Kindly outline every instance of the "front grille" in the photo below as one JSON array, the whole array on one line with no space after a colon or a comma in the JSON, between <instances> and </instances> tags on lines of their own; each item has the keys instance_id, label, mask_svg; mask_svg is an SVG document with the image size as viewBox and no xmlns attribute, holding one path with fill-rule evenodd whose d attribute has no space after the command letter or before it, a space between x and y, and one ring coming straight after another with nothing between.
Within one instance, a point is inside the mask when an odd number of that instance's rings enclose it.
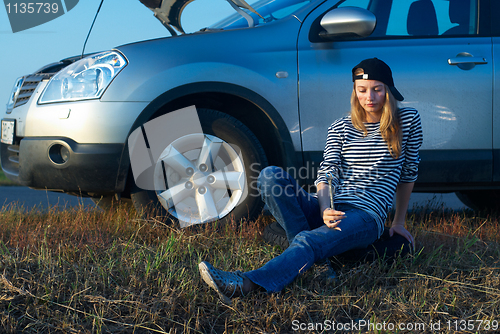
<instances>
[{"instance_id":1,"label":"front grille","mask_svg":"<svg viewBox=\"0 0 500 334\"><path fill-rule=\"evenodd\" d=\"M25 76L23 84L15 102L13 108L23 105L27 103L34 92L39 83L44 79L50 78L51 74L34 74Z\"/></svg>"}]
</instances>

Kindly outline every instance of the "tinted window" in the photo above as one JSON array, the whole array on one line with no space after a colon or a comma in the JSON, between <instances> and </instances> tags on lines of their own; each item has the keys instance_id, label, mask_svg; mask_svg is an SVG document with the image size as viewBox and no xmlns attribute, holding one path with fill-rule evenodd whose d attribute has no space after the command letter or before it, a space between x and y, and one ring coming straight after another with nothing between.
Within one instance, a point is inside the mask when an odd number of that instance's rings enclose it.
<instances>
[{"instance_id":1,"label":"tinted window","mask_svg":"<svg viewBox=\"0 0 500 334\"><path fill-rule=\"evenodd\" d=\"M255 25L259 25L277 20L289 16L303 7L310 4L311 0L261 0L257 1L246 1L263 17L261 17L254 13L245 9L240 9L251 16L255 20ZM234 13L234 14L211 26L210 29L231 29L248 27L248 22L238 13Z\"/></svg>"},{"instance_id":2,"label":"tinted window","mask_svg":"<svg viewBox=\"0 0 500 334\"><path fill-rule=\"evenodd\" d=\"M399 0L393 2L391 11L388 22L386 35L391 36L414 36L459 35L472 35L476 33L477 29L477 7L476 0L420 0L416 1L410 0Z\"/></svg>"},{"instance_id":3,"label":"tinted window","mask_svg":"<svg viewBox=\"0 0 500 334\"><path fill-rule=\"evenodd\" d=\"M473 35L477 34L478 28L478 21L477 0L369 0L346 0L340 7L353 6L364 8L369 10L375 14L377 18L377 27L372 37L395 36L442 36L465 35Z\"/></svg>"},{"instance_id":4,"label":"tinted window","mask_svg":"<svg viewBox=\"0 0 500 334\"><path fill-rule=\"evenodd\" d=\"M338 6L340 7L344 7L348 6L353 7L358 7L362 8L367 9L370 2L370 0L348 0L346 1L340 5Z\"/></svg>"}]
</instances>

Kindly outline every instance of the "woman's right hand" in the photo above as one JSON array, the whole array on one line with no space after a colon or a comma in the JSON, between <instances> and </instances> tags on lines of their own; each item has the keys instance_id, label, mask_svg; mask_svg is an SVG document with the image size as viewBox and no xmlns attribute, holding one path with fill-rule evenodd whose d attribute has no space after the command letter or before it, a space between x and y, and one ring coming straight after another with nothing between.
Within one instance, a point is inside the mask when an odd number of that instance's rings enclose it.
<instances>
[{"instance_id":1,"label":"woman's right hand","mask_svg":"<svg viewBox=\"0 0 500 334\"><path fill-rule=\"evenodd\" d=\"M330 208L328 208L323 211L323 219L326 226L336 229L340 231L341 230L338 226L342 219L346 218L345 212L333 210Z\"/></svg>"}]
</instances>

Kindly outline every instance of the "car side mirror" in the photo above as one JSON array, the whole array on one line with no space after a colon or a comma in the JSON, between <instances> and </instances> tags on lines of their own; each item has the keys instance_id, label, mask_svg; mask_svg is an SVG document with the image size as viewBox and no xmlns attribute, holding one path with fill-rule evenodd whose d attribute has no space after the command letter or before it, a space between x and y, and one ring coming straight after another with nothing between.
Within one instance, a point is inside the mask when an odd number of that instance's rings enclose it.
<instances>
[{"instance_id":1,"label":"car side mirror","mask_svg":"<svg viewBox=\"0 0 500 334\"><path fill-rule=\"evenodd\" d=\"M376 16L371 12L365 9L356 7L342 7L331 10L324 15L320 22L321 27L326 30L319 33L320 38L332 40L337 40L368 37L372 34L376 26Z\"/></svg>"}]
</instances>

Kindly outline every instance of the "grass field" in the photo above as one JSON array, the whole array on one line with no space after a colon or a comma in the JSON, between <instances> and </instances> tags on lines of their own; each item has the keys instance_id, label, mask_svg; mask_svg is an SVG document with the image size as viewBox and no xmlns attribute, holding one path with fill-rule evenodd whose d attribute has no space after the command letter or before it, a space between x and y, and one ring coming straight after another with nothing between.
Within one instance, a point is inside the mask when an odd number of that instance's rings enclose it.
<instances>
[{"instance_id":1,"label":"grass field","mask_svg":"<svg viewBox=\"0 0 500 334\"><path fill-rule=\"evenodd\" d=\"M250 270L258 267L281 252L279 248L266 245L261 238L261 232L271 218L265 217L254 222L234 223L226 226L204 225L196 229L179 229L156 219L143 219L125 208L103 211L78 208L72 210L22 213L13 207L0 211L0 332L13 333L259 333L330 333L339 326L354 326L352 333L473 333L490 331L499 327L500 313L500 226L497 215L471 212L456 213L437 210L411 214L406 222L418 241L416 254L389 264L380 262L347 264L337 267L337 280L327 278L324 266L316 266L295 281L279 294L253 293L245 299L235 299L232 306L225 306L202 281L197 270L197 264L204 259L225 270Z\"/></svg>"}]
</instances>

